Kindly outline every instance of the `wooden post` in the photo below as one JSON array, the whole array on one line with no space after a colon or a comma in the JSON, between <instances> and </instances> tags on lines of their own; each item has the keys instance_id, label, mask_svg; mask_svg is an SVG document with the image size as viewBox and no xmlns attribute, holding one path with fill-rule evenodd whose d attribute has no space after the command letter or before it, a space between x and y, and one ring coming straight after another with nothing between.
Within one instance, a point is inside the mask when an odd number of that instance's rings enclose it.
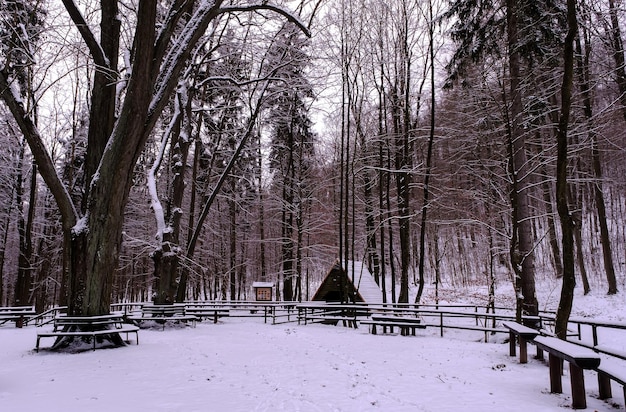
<instances>
[{"instance_id":1,"label":"wooden post","mask_svg":"<svg viewBox=\"0 0 626 412\"><path fill-rule=\"evenodd\" d=\"M516 342L515 344L516 337L513 331L510 331L509 334L509 348L510 350L509 355L512 356L516 356Z\"/></svg>"},{"instance_id":2,"label":"wooden post","mask_svg":"<svg viewBox=\"0 0 626 412\"><path fill-rule=\"evenodd\" d=\"M595 346L599 345L598 344L597 329L597 325L593 324L595 325L592 325L593 344Z\"/></svg>"},{"instance_id":3,"label":"wooden post","mask_svg":"<svg viewBox=\"0 0 626 412\"><path fill-rule=\"evenodd\" d=\"M587 407L584 380L584 376L583 369L579 367L573 363L570 363L570 376L572 392L572 405L573 409L584 409Z\"/></svg>"},{"instance_id":4,"label":"wooden post","mask_svg":"<svg viewBox=\"0 0 626 412\"><path fill-rule=\"evenodd\" d=\"M598 375L599 399L603 400L611 398L612 396L611 384L609 376L602 372L598 370Z\"/></svg>"},{"instance_id":5,"label":"wooden post","mask_svg":"<svg viewBox=\"0 0 626 412\"><path fill-rule=\"evenodd\" d=\"M538 360L542 360L544 359L543 350L538 346L536 346L536 359Z\"/></svg>"},{"instance_id":6,"label":"wooden post","mask_svg":"<svg viewBox=\"0 0 626 412\"><path fill-rule=\"evenodd\" d=\"M443 313L440 313L440 336L442 337L444 336L443 325Z\"/></svg>"},{"instance_id":7,"label":"wooden post","mask_svg":"<svg viewBox=\"0 0 626 412\"><path fill-rule=\"evenodd\" d=\"M561 359L554 355L549 352L548 356L550 379L551 393L562 393L562 383L561 378L562 368Z\"/></svg>"},{"instance_id":8,"label":"wooden post","mask_svg":"<svg viewBox=\"0 0 626 412\"><path fill-rule=\"evenodd\" d=\"M527 343L526 339L521 336L519 337L520 355L520 363L523 364L527 363Z\"/></svg>"}]
</instances>

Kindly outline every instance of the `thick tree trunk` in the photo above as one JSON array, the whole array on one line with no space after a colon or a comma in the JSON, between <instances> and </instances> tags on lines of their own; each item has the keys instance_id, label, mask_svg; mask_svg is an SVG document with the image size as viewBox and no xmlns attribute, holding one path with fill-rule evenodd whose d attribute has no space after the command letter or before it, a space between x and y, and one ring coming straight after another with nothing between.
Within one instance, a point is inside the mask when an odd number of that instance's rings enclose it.
<instances>
[{"instance_id":1,"label":"thick tree trunk","mask_svg":"<svg viewBox=\"0 0 626 412\"><path fill-rule=\"evenodd\" d=\"M107 66L94 71L94 76L90 112L90 120L88 134L88 147L84 164L85 181L89 183L97 169L114 126L116 115L116 90L119 80L117 70L121 24L118 14L118 1L101 1L101 37L100 44L108 62ZM89 191L86 189L83 202L86 202Z\"/></svg>"},{"instance_id":2,"label":"thick tree trunk","mask_svg":"<svg viewBox=\"0 0 626 412\"><path fill-rule=\"evenodd\" d=\"M154 262L154 277L156 285L156 292L153 299L154 303L159 305L172 304L176 301L176 296L178 288L177 278L180 259L180 251L176 250L170 250L173 248L179 249L174 242L168 242L169 234L165 234L163 243L160 248L153 253L152 258Z\"/></svg>"},{"instance_id":3,"label":"thick tree trunk","mask_svg":"<svg viewBox=\"0 0 626 412\"><path fill-rule=\"evenodd\" d=\"M510 110L510 146L512 189L513 224L516 228L517 236L513 243L511 261L515 268L518 288L518 298L521 302L520 312L530 315L538 315L538 304L536 296L534 258L533 254L534 244L532 229L532 215L529 201L530 195L530 169L526 153L525 141L520 122L523 111L521 83L521 62L518 48L519 36L517 15L520 11L516 0L507 0L507 36L510 78L511 105Z\"/></svg>"}]
</instances>

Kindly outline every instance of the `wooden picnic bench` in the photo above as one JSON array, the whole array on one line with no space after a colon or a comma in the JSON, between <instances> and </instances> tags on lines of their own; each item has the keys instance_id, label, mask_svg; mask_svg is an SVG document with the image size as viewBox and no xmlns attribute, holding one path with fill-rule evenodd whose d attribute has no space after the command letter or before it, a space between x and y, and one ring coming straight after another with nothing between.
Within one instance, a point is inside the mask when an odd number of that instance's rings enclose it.
<instances>
[{"instance_id":1,"label":"wooden picnic bench","mask_svg":"<svg viewBox=\"0 0 626 412\"><path fill-rule=\"evenodd\" d=\"M517 322L509 321L503 322L503 326L509 330L509 338L510 356L516 356L516 338L519 343L520 349L520 363L527 363L527 342L533 339L539 335L539 331L523 325Z\"/></svg>"},{"instance_id":2,"label":"wooden picnic bench","mask_svg":"<svg viewBox=\"0 0 626 412\"><path fill-rule=\"evenodd\" d=\"M36 315L36 312L32 306L14 306L12 307L0 307L0 325L5 323L11 321L15 322L16 327L22 327L28 320L30 318Z\"/></svg>"},{"instance_id":3,"label":"wooden picnic bench","mask_svg":"<svg viewBox=\"0 0 626 412\"><path fill-rule=\"evenodd\" d=\"M185 306L183 305L171 304L173 305L143 305L140 313L132 313L125 318L141 328L142 323L148 321L153 321L161 325L163 329L164 329L167 322L185 323L190 322L194 328L197 320L196 316L185 313Z\"/></svg>"},{"instance_id":4,"label":"wooden picnic bench","mask_svg":"<svg viewBox=\"0 0 626 412\"><path fill-rule=\"evenodd\" d=\"M213 323L217 323L220 318L230 316L230 309L222 307L212 306L187 306L185 310L185 314L196 317L197 319L201 321L204 319L213 319Z\"/></svg>"},{"instance_id":5,"label":"wooden picnic bench","mask_svg":"<svg viewBox=\"0 0 626 412\"><path fill-rule=\"evenodd\" d=\"M415 336L416 332L416 329L425 329L426 325L422 324L420 318L416 317L372 314L370 319L361 321L361 324L371 326L370 330L372 334L377 334L376 326L382 326L383 334L387 333L388 328L390 333L393 333L395 327L399 328L401 335L406 336L410 335Z\"/></svg>"},{"instance_id":6,"label":"wooden picnic bench","mask_svg":"<svg viewBox=\"0 0 626 412\"><path fill-rule=\"evenodd\" d=\"M562 373L563 361L568 361L570 366L570 375L572 398L572 407L575 409L586 409L586 399L583 369L597 369L600 364L601 359L599 355L592 350L554 337L538 336L532 342L538 347L538 357L542 357L545 350L549 355L550 384L552 393L562 393L562 384L561 377Z\"/></svg>"},{"instance_id":7,"label":"wooden picnic bench","mask_svg":"<svg viewBox=\"0 0 626 412\"><path fill-rule=\"evenodd\" d=\"M127 343L129 333L135 333L135 342L139 345L138 336L139 327L124 323L124 319L122 314L107 314L109 315L89 316L59 316L54 319L54 327L52 331L37 332L36 349L38 353L41 338L46 337L55 337L55 338L67 336L82 337L91 337L93 350L95 350L97 341L96 337L116 334L125 333Z\"/></svg>"},{"instance_id":8,"label":"wooden picnic bench","mask_svg":"<svg viewBox=\"0 0 626 412\"><path fill-rule=\"evenodd\" d=\"M298 323L304 322L305 325L309 323L318 323L336 325L341 322L344 326L358 328L357 318L362 317L369 316L370 312L368 307L354 304L328 304L324 305L316 304L304 304L298 306Z\"/></svg>"},{"instance_id":9,"label":"wooden picnic bench","mask_svg":"<svg viewBox=\"0 0 626 412\"><path fill-rule=\"evenodd\" d=\"M600 366L596 367L598 375L599 399L604 400L612 397L611 380L612 380L623 386L622 387L624 398L626 401L626 364L619 365L616 363L611 364L607 363L605 358Z\"/></svg>"},{"instance_id":10,"label":"wooden picnic bench","mask_svg":"<svg viewBox=\"0 0 626 412\"><path fill-rule=\"evenodd\" d=\"M305 324L308 322L315 323L319 323L333 325L338 325L340 321L343 326L358 328L357 320L355 314L343 314L339 312L335 314L331 313L307 316L305 320Z\"/></svg>"}]
</instances>

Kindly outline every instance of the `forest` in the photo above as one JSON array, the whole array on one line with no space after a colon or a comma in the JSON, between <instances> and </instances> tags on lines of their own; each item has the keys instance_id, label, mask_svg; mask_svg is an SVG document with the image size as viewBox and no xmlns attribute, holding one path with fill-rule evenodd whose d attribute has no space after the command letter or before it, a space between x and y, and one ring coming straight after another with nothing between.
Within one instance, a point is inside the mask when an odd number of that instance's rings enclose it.
<instances>
[{"instance_id":1,"label":"forest","mask_svg":"<svg viewBox=\"0 0 626 412\"><path fill-rule=\"evenodd\" d=\"M0 139L4 148L0 154L0 305L34 305L38 311L59 303L75 314L107 313L112 302L252 299L252 281L274 282L277 301L307 301L335 261L365 261L389 302L420 302L426 288L483 286L493 292L497 283L518 299L520 312L537 313L536 285L545 279L563 279L562 302L575 286L614 294L626 287L626 69L623 42L624 4L617 0L393 0L161 0L153 2L134 0L1 0L0 5Z\"/></svg>"}]
</instances>

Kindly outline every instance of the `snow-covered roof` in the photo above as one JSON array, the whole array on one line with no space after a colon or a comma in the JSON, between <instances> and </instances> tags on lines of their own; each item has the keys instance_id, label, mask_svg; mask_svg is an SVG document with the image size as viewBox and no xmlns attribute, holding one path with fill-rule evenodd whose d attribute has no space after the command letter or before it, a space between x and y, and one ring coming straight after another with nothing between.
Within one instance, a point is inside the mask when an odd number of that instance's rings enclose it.
<instances>
[{"instance_id":1,"label":"snow-covered roof","mask_svg":"<svg viewBox=\"0 0 626 412\"><path fill-rule=\"evenodd\" d=\"M265 282L255 281L257 282L253 282L252 287L255 288L268 287L270 288L274 286L275 285L271 282Z\"/></svg>"},{"instance_id":2,"label":"snow-covered roof","mask_svg":"<svg viewBox=\"0 0 626 412\"><path fill-rule=\"evenodd\" d=\"M374 304L382 303L382 292L366 265L360 261L348 261L346 266L346 272L349 279L354 282L354 285L358 293L362 298L365 303Z\"/></svg>"}]
</instances>

